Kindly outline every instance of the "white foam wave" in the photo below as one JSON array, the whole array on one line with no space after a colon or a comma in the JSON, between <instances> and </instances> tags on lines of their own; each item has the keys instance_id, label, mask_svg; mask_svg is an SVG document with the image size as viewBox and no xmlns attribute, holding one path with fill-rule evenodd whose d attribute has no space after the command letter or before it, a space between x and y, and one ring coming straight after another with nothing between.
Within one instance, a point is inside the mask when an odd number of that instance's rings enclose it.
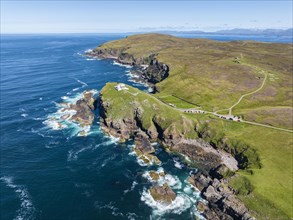
<instances>
[{"instance_id":1,"label":"white foam wave","mask_svg":"<svg viewBox=\"0 0 293 220\"><path fill-rule=\"evenodd\" d=\"M127 70L126 72L127 74L126 75L131 78L140 78L140 76L136 74L132 74L130 70Z\"/></svg>"},{"instance_id":2,"label":"white foam wave","mask_svg":"<svg viewBox=\"0 0 293 220\"><path fill-rule=\"evenodd\" d=\"M114 202L110 202L110 203L104 205L100 205L100 202L95 202L95 207L100 210L103 209L109 209L113 212L111 212L112 215L117 217L119 216L123 217L124 215L123 213L119 211L119 210L116 206L115 208L115 204Z\"/></svg>"},{"instance_id":3,"label":"white foam wave","mask_svg":"<svg viewBox=\"0 0 293 220\"><path fill-rule=\"evenodd\" d=\"M121 66L127 68L132 68L132 66L131 65L123 64L122 64L116 61L113 61L113 65L116 65Z\"/></svg>"},{"instance_id":4,"label":"white foam wave","mask_svg":"<svg viewBox=\"0 0 293 220\"><path fill-rule=\"evenodd\" d=\"M82 83L82 87L88 86L88 84L78 79L75 80L80 83L81 85Z\"/></svg>"},{"instance_id":5,"label":"white foam wave","mask_svg":"<svg viewBox=\"0 0 293 220\"><path fill-rule=\"evenodd\" d=\"M118 156L115 154L110 157L105 159L102 164L101 167L104 167L111 161L113 160Z\"/></svg>"},{"instance_id":6,"label":"white foam wave","mask_svg":"<svg viewBox=\"0 0 293 220\"><path fill-rule=\"evenodd\" d=\"M52 103L54 103L58 109L55 113L48 115L47 119L42 123L51 129L55 130L59 130L67 128L71 128L73 131L71 136L76 136L74 135L83 136L87 136L90 132L91 127L89 126L82 126L70 120L72 116L76 114L76 111L69 108L71 104L75 104L78 100L82 99L86 93L90 92L94 95L98 93L98 91L93 89L94 90L90 90L80 93L79 93L72 97L64 96L61 97L64 101L65 102L57 103L53 101ZM79 81L82 83L84 82Z\"/></svg>"},{"instance_id":7,"label":"white foam wave","mask_svg":"<svg viewBox=\"0 0 293 220\"><path fill-rule=\"evenodd\" d=\"M166 182L171 188L176 189L181 189L182 187L182 183L178 177L174 175L166 174L162 176L158 174L163 173L165 173L163 168L161 167L160 166L156 172L159 176L158 180L153 180L151 176L149 171L146 171L142 176L147 179L148 179L149 182L156 182L161 186L165 184Z\"/></svg>"},{"instance_id":8,"label":"white foam wave","mask_svg":"<svg viewBox=\"0 0 293 220\"><path fill-rule=\"evenodd\" d=\"M60 130L68 127L66 126L68 125L62 124L60 124L62 123L56 120L49 119L47 120L46 120L42 123L45 125L50 128L54 130Z\"/></svg>"},{"instance_id":9,"label":"white foam wave","mask_svg":"<svg viewBox=\"0 0 293 220\"><path fill-rule=\"evenodd\" d=\"M26 117L29 115L24 113L20 115L25 118Z\"/></svg>"},{"instance_id":10,"label":"white foam wave","mask_svg":"<svg viewBox=\"0 0 293 220\"><path fill-rule=\"evenodd\" d=\"M36 121L42 121L46 119L44 118L36 117L32 119Z\"/></svg>"},{"instance_id":11,"label":"white foam wave","mask_svg":"<svg viewBox=\"0 0 293 220\"><path fill-rule=\"evenodd\" d=\"M60 142L56 141L51 141L53 142L49 142L46 146L45 144L45 148L52 149L50 148L54 148L60 144Z\"/></svg>"},{"instance_id":12,"label":"white foam wave","mask_svg":"<svg viewBox=\"0 0 293 220\"><path fill-rule=\"evenodd\" d=\"M126 213L126 215L127 219L131 220L135 220L138 216L134 213L131 213L130 212Z\"/></svg>"},{"instance_id":13,"label":"white foam wave","mask_svg":"<svg viewBox=\"0 0 293 220\"><path fill-rule=\"evenodd\" d=\"M69 150L68 152L67 161L74 161L78 159L78 155L83 152L88 150L92 149L92 146L88 147L81 148L81 149L77 151Z\"/></svg>"},{"instance_id":14,"label":"white foam wave","mask_svg":"<svg viewBox=\"0 0 293 220\"><path fill-rule=\"evenodd\" d=\"M181 214L183 212L188 209L192 206L192 203L188 196L187 196L183 194L177 194L176 199L169 204L167 204L155 201L148 190L144 189L141 196L141 201L145 202L145 204L146 204L153 209L153 217L156 218L157 216L161 216L167 213Z\"/></svg>"},{"instance_id":15,"label":"white foam wave","mask_svg":"<svg viewBox=\"0 0 293 220\"><path fill-rule=\"evenodd\" d=\"M61 99L66 100L70 99L69 98L68 96L62 96Z\"/></svg>"},{"instance_id":16,"label":"white foam wave","mask_svg":"<svg viewBox=\"0 0 293 220\"><path fill-rule=\"evenodd\" d=\"M15 218L15 220L30 220L34 219L34 217L36 210L34 206L30 195L25 187L21 185L14 184L13 179L13 177L8 176L4 176L0 178L1 182L2 180L7 186L8 187L14 189L14 191L17 195L20 200L20 207L17 211L17 215Z\"/></svg>"},{"instance_id":17,"label":"white foam wave","mask_svg":"<svg viewBox=\"0 0 293 220\"><path fill-rule=\"evenodd\" d=\"M80 89L81 88L76 88L72 89L72 91L76 91Z\"/></svg>"},{"instance_id":18,"label":"white foam wave","mask_svg":"<svg viewBox=\"0 0 293 220\"><path fill-rule=\"evenodd\" d=\"M107 139L109 139L108 141L101 143L106 146L113 144L118 144L120 139L110 135L111 136L107 136Z\"/></svg>"},{"instance_id":19,"label":"white foam wave","mask_svg":"<svg viewBox=\"0 0 293 220\"><path fill-rule=\"evenodd\" d=\"M128 189L124 190L124 194L129 193L127 192L133 191L136 186L137 185L139 184L135 181L134 180L130 188L131 189Z\"/></svg>"},{"instance_id":20,"label":"white foam wave","mask_svg":"<svg viewBox=\"0 0 293 220\"><path fill-rule=\"evenodd\" d=\"M94 52L93 51L93 49L88 49L83 52L88 53Z\"/></svg>"},{"instance_id":21,"label":"white foam wave","mask_svg":"<svg viewBox=\"0 0 293 220\"><path fill-rule=\"evenodd\" d=\"M164 178L166 182L167 183L168 183L171 188L176 189L181 189L182 187L182 183L178 177L177 176L173 176L169 174L166 174Z\"/></svg>"},{"instance_id":22,"label":"white foam wave","mask_svg":"<svg viewBox=\"0 0 293 220\"><path fill-rule=\"evenodd\" d=\"M179 169L182 169L184 165L181 163L179 163L181 162L176 159L173 159L174 163L174 166Z\"/></svg>"}]
</instances>

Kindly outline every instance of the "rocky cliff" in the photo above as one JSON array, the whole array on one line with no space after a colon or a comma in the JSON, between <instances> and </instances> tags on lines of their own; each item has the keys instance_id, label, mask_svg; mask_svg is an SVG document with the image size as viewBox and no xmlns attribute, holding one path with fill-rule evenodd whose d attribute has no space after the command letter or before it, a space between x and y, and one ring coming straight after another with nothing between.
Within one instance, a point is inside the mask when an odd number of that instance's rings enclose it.
<instances>
[{"instance_id":1,"label":"rocky cliff","mask_svg":"<svg viewBox=\"0 0 293 220\"><path fill-rule=\"evenodd\" d=\"M154 84L161 81L166 78L169 74L169 67L165 64L158 61L155 54L152 54L146 57L136 57L126 52L127 48L122 48L118 49L114 48L103 48L99 47L94 50L87 52L86 55L96 58L109 59L113 59L118 63L126 65L130 65L134 67L132 71L134 72L147 82Z\"/></svg>"},{"instance_id":2,"label":"rocky cliff","mask_svg":"<svg viewBox=\"0 0 293 220\"><path fill-rule=\"evenodd\" d=\"M161 104L158 100L133 88L129 87L127 91L115 91L113 83L106 85L100 93L100 116L101 128L107 133L118 138L122 141L126 140L130 138L134 138L138 149L142 152L145 151L152 153L148 148L144 150L144 146L149 146L148 142L157 141L164 145L166 150L180 156L190 164L200 168L207 175L193 175L189 178L189 182L202 192L203 197L210 203L205 207L202 203L203 215L210 219L252 219L246 207L236 196L233 190L228 187L227 181L222 178L233 176L239 165L237 160L230 154L220 149L216 149L209 143L199 137L210 135L209 131L203 131L191 120L183 116L179 116L173 109ZM164 111L175 115L168 118L164 115ZM189 138L193 135L198 138Z\"/></svg>"}]
</instances>

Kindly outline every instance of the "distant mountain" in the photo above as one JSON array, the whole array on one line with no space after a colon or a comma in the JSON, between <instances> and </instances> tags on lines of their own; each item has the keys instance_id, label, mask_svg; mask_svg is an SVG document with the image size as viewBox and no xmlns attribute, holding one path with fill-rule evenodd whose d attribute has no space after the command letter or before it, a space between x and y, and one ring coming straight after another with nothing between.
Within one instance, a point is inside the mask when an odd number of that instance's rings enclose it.
<instances>
[{"instance_id":1,"label":"distant mountain","mask_svg":"<svg viewBox=\"0 0 293 220\"><path fill-rule=\"evenodd\" d=\"M288 28L290 29L238 29L222 30L214 32L214 33L221 34L231 34L248 35L269 35L286 36L292 36L293 34L293 28Z\"/></svg>"},{"instance_id":2,"label":"distant mountain","mask_svg":"<svg viewBox=\"0 0 293 220\"><path fill-rule=\"evenodd\" d=\"M146 32L154 32L164 34L214 34L233 35L260 35L279 36L289 36L293 37L293 28L285 29L246 29L234 28L236 29L221 30L213 32L206 32L197 30L187 31L167 30L149 30ZM147 33L144 31L140 32L131 32L132 34L135 33L137 34L142 33Z\"/></svg>"}]
</instances>

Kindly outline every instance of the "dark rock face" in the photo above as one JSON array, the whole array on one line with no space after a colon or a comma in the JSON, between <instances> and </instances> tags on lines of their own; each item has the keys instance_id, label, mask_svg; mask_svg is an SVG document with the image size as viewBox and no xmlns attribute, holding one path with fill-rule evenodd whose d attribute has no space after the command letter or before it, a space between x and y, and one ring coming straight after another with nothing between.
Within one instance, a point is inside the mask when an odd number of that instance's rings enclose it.
<instances>
[{"instance_id":1,"label":"dark rock face","mask_svg":"<svg viewBox=\"0 0 293 220\"><path fill-rule=\"evenodd\" d=\"M208 219L232 219L253 220L254 218L250 215L248 210L245 206L236 196L233 190L227 185L227 181L223 180L219 180L216 178L213 179L207 175L202 173L198 173L190 176L188 182L200 190L202 195L210 204L203 206L201 203L202 212L204 216Z\"/></svg>"},{"instance_id":2,"label":"dark rock face","mask_svg":"<svg viewBox=\"0 0 293 220\"><path fill-rule=\"evenodd\" d=\"M150 64L149 65L146 69L142 71L143 78L144 78L149 82L154 84L163 80L168 77L169 73L169 67L165 64L161 63L156 60L151 60Z\"/></svg>"},{"instance_id":3,"label":"dark rock face","mask_svg":"<svg viewBox=\"0 0 293 220\"><path fill-rule=\"evenodd\" d=\"M71 120L78 123L83 127L92 125L94 119L94 115L93 110L97 109L96 108L96 101L93 96L93 93L89 92L90 91L85 91L83 94L83 98L79 100L74 104L71 104L68 109L73 110L77 111L76 112L70 119Z\"/></svg>"},{"instance_id":4,"label":"dark rock face","mask_svg":"<svg viewBox=\"0 0 293 220\"><path fill-rule=\"evenodd\" d=\"M250 220L255 219L249 214L248 210L240 200L236 196L234 192L227 185L227 181L221 177L230 170L237 169L237 161L226 154L222 154L218 151L212 148L212 146L202 140L188 140L184 139L184 135L171 127L164 130L155 116L152 120L153 126L147 129L143 128L140 118L142 118L143 110L137 107L133 110L133 114L130 118L118 119L114 120L107 117L107 112L111 107L109 103L101 98L100 108L101 122L101 126L104 131L123 140L133 137L135 138L136 146L135 148L137 156L149 161L153 160L152 155L154 150L149 142L159 140L172 151L178 152L188 156L191 159L197 162L206 168L206 173L197 173L190 176L188 182L201 191L202 195L209 203L205 205L201 204L202 214L208 219L237 219ZM168 203L172 202L177 196L168 185L159 186L155 185L150 190L152 197L157 201ZM220 177L207 173L211 170L219 175ZM146 155L151 157L145 158Z\"/></svg>"},{"instance_id":5,"label":"dark rock face","mask_svg":"<svg viewBox=\"0 0 293 220\"><path fill-rule=\"evenodd\" d=\"M122 64L130 65L136 67L134 71L136 75L140 76L142 80L146 81L149 83L154 84L163 80L169 75L169 67L165 64L161 63L155 58L153 54L148 57L138 58L136 58L132 55L125 52L124 52L127 48L114 49L110 49L98 48L90 52L87 52L86 55L91 57L98 58L107 59L105 58L113 59ZM144 65L143 67L140 65Z\"/></svg>"},{"instance_id":6,"label":"dark rock face","mask_svg":"<svg viewBox=\"0 0 293 220\"><path fill-rule=\"evenodd\" d=\"M171 148L172 150L183 154L187 156L194 161L199 168L207 170L217 167L221 163L221 159L220 156L211 152L207 152L203 147L201 147L194 145L186 144L182 143L184 144L178 144Z\"/></svg>"},{"instance_id":7,"label":"dark rock face","mask_svg":"<svg viewBox=\"0 0 293 220\"><path fill-rule=\"evenodd\" d=\"M135 144L136 148L138 148L142 154L150 154L155 152L155 149L152 147L148 137L144 132L138 132L135 137Z\"/></svg>"},{"instance_id":8,"label":"dark rock face","mask_svg":"<svg viewBox=\"0 0 293 220\"><path fill-rule=\"evenodd\" d=\"M165 203L169 204L170 203L176 199L176 194L166 183L162 186L157 185L150 188L150 193L154 199L156 201Z\"/></svg>"}]
</instances>

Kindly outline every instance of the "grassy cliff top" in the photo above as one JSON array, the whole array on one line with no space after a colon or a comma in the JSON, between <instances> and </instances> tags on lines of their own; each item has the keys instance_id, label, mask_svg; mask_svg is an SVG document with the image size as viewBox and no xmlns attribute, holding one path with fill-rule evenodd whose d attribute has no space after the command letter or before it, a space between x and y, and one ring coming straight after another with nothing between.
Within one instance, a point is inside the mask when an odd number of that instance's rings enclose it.
<instances>
[{"instance_id":1,"label":"grassy cliff top","mask_svg":"<svg viewBox=\"0 0 293 220\"><path fill-rule=\"evenodd\" d=\"M134 113L137 108L141 109L141 123L145 130L155 125L153 123L154 117L164 130L167 130L174 127L187 138L197 138L199 130L208 134L205 138L206 141L217 144L224 140L228 143L229 148L234 149L246 148L246 155L251 162L247 168L238 172L239 177L233 180L231 185L238 189L245 187L243 183L243 176L251 183L253 190L252 194L239 196L250 209L255 211L255 216L259 219L289 219L293 217L292 208L292 183L293 179L292 168L292 133L236 122L224 120L217 118L211 114L187 114L173 108L162 102L152 95L143 92L130 86L127 86L128 90L117 91L114 87L117 83L107 83L105 87L101 90L101 100L108 103L108 107L106 113L106 117L115 120L121 120L134 117ZM259 155L260 159L261 169L258 165L259 161L254 161L255 156L254 153Z\"/></svg>"},{"instance_id":2,"label":"grassy cliff top","mask_svg":"<svg viewBox=\"0 0 293 220\"><path fill-rule=\"evenodd\" d=\"M143 34L130 36L123 39L114 41L102 45L98 48L119 49L126 53L130 54L137 58L147 57L154 53L160 62L166 63L170 68L170 75L164 80L156 85L159 91L156 95L159 98L167 98L169 103L177 103L178 98L200 105L204 110L213 111L223 110L222 113L227 113L229 108L235 104L242 95L248 94L232 110L234 115L240 115L246 120L271 125L278 127L292 129L292 100L293 96L292 87L292 74L293 44L264 43L249 41L239 41L223 42L204 39L190 39L178 38L170 35L154 34ZM249 94L262 87L260 90L250 95Z\"/></svg>"}]
</instances>

